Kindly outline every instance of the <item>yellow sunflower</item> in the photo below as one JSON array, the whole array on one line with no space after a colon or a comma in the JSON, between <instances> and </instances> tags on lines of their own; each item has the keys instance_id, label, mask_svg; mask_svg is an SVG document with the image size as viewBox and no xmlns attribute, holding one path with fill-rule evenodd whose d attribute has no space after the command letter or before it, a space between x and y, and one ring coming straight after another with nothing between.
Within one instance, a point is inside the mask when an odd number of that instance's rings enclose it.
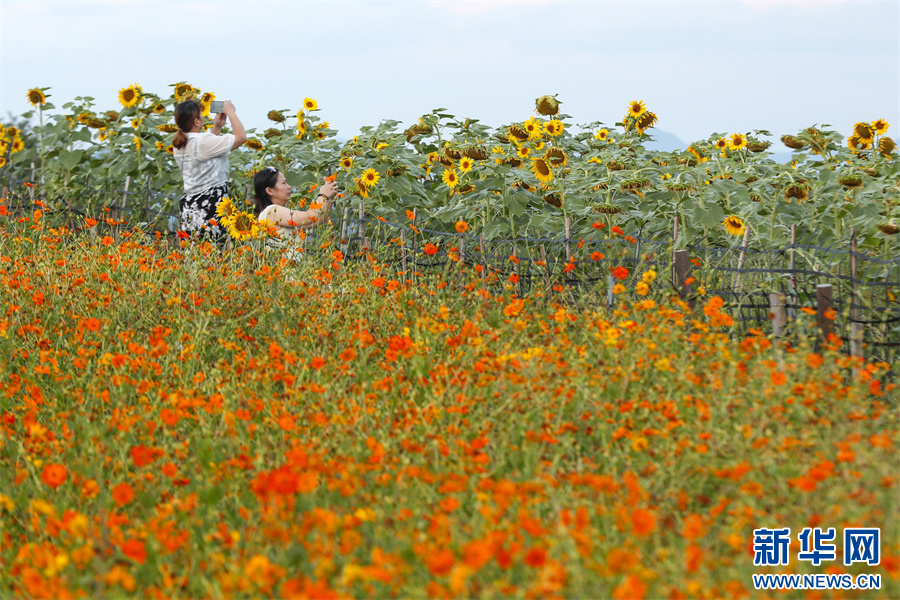
<instances>
[{"instance_id":1,"label":"yellow sunflower","mask_svg":"<svg viewBox=\"0 0 900 600\"><path fill-rule=\"evenodd\" d=\"M723 151L728 148L729 144L728 140L723 137L718 139L715 143L715 147L719 150Z\"/></svg>"},{"instance_id":2,"label":"yellow sunflower","mask_svg":"<svg viewBox=\"0 0 900 600\"><path fill-rule=\"evenodd\" d=\"M883 137L880 141L878 145L878 149L881 154L889 158L891 154L896 147L896 143L889 137Z\"/></svg>"},{"instance_id":3,"label":"yellow sunflower","mask_svg":"<svg viewBox=\"0 0 900 600\"><path fill-rule=\"evenodd\" d=\"M369 197L368 189L361 179L354 179L355 187L353 193L365 199Z\"/></svg>"},{"instance_id":4,"label":"yellow sunflower","mask_svg":"<svg viewBox=\"0 0 900 600\"><path fill-rule=\"evenodd\" d=\"M647 111L635 119L635 126L639 134L643 134L645 130L653 126L657 123L658 119L654 113Z\"/></svg>"},{"instance_id":5,"label":"yellow sunflower","mask_svg":"<svg viewBox=\"0 0 900 600\"><path fill-rule=\"evenodd\" d=\"M340 158L340 164L342 168L348 170L352 167L353 161L352 157L347 156Z\"/></svg>"},{"instance_id":6,"label":"yellow sunflower","mask_svg":"<svg viewBox=\"0 0 900 600\"><path fill-rule=\"evenodd\" d=\"M730 136L730 140L728 145L729 149L734 150L739 150L743 149L747 147L747 139L745 135L739 133L735 133Z\"/></svg>"},{"instance_id":7,"label":"yellow sunflower","mask_svg":"<svg viewBox=\"0 0 900 600\"><path fill-rule=\"evenodd\" d=\"M548 136L555 137L561 135L564 129L564 124L558 120L554 119L545 124L545 130Z\"/></svg>"},{"instance_id":8,"label":"yellow sunflower","mask_svg":"<svg viewBox=\"0 0 900 600\"><path fill-rule=\"evenodd\" d=\"M34 88L27 91L27 99L32 105L36 107L39 105L43 106L46 102L46 98L42 91L38 88Z\"/></svg>"},{"instance_id":9,"label":"yellow sunflower","mask_svg":"<svg viewBox=\"0 0 900 600\"><path fill-rule=\"evenodd\" d=\"M126 108L136 106L142 97L142 89L140 85L135 83L130 86L122 89L119 92L119 102Z\"/></svg>"},{"instance_id":10,"label":"yellow sunflower","mask_svg":"<svg viewBox=\"0 0 900 600\"><path fill-rule=\"evenodd\" d=\"M530 152L530 148L528 147L523 147L525 146L518 148L517 153L519 157L523 158L527 158Z\"/></svg>"},{"instance_id":11,"label":"yellow sunflower","mask_svg":"<svg viewBox=\"0 0 900 600\"><path fill-rule=\"evenodd\" d=\"M725 229L728 234L736 236L743 234L746 228L744 222L737 216L733 215L726 217L723 223Z\"/></svg>"},{"instance_id":12,"label":"yellow sunflower","mask_svg":"<svg viewBox=\"0 0 900 600\"><path fill-rule=\"evenodd\" d=\"M235 212L226 226L229 233L232 237L238 240L247 240L257 235L259 229L258 220L251 214L247 212Z\"/></svg>"},{"instance_id":13,"label":"yellow sunflower","mask_svg":"<svg viewBox=\"0 0 900 600\"><path fill-rule=\"evenodd\" d=\"M182 102L188 94L192 94L196 91L194 87L190 84L186 83L180 83L175 86L174 95L177 103Z\"/></svg>"},{"instance_id":14,"label":"yellow sunflower","mask_svg":"<svg viewBox=\"0 0 900 600\"><path fill-rule=\"evenodd\" d=\"M219 218L220 223L227 228L231 221L238 212L236 207L230 197L225 196L219 203L216 208L216 214Z\"/></svg>"},{"instance_id":15,"label":"yellow sunflower","mask_svg":"<svg viewBox=\"0 0 900 600\"><path fill-rule=\"evenodd\" d=\"M442 178L443 183L448 187L452 189L456 187L459 183L459 179L457 173L455 169L445 169Z\"/></svg>"},{"instance_id":16,"label":"yellow sunflower","mask_svg":"<svg viewBox=\"0 0 900 600\"><path fill-rule=\"evenodd\" d=\"M307 97L303 99L303 108L307 111L314 111L318 110L318 106L317 101L311 98Z\"/></svg>"},{"instance_id":17,"label":"yellow sunflower","mask_svg":"<svg viewBox=\"0 0 900 600\"><path fill-rule=\"evenodd\" d=\"M595 139L602 141L607 139L609 135L609 131L605 128L603 128L598 131L594 136Z\"/></svg>"},{"instance_id":18,"label":"yellow sunflower","mask_svg":"<svg viewBox=\"0 0 900 600\"><path fill-rule=\"evenodd\" d=\"M141 140L138 136L134 136L133 138L133 142L135 146L138 151L140 150L142 145Z\"/></svg>"},{"instance_id":19,"label":"yellow sunflower","mask_svg":"<svg viewBox=\"0 0 900 600\"><path fill-rule=\"evenodd\" d=\"M215 94L210 92L206 92L201 96L200 103L208 105L216 98Z\"/></svg>"},{"instance_id":20,"label":"yellow sunflower","mask_svg":"<svg viewBox=\"0 0 900 600\"><path fill-rule=\"evenodd\" d=\"M377 184L380 179L380 175L376 170L372 168L368 168L361 174L360 179L367 188L373 188Z\"/></svg>"},{"instance_id":21,"label":"yellow sunflower","mask_svg":"<svg viewBox=\"0 0 900 600\"><path fill-rule=\"evenodd\" d=\"M534 120L536 118L532 117L523 123L523 127L529 135L529 139L536 140L540 138L542 134L542 125L540 121Z\"/></svg>"},{"instance_id":22,"label":"yellow sunflower","mask_svg":"<svg viewBox=\"0 0 900 600\"><path fill-rule=\"evenodd\" d=\"M537 179L544 183L549 183L553 178L553 174L549 164L542 158L538 158L533 161L532 165L532 169Z\"/></svg>"},{"instance_id":23,"label":"yellow sunflower","mask_svg":"<svg viewBox=\"0 0 900 600\"><path fill-rule=\"evenodd\" d=\"M262 150L264 146L259 140L253 139L249 139L245 141L245 146L253 150L257 151Z\"/></svg>"},{"instance_id":24,"label":"yellow sunflower","mask_svg":"<svg viewBox=\"0 0 900 600\"><path fill-rule=\"evenodd\" d=\"M636 118L640 116L647 111L643 100L638 101L632 101L629 105L627 115Z\"/></svg>"},{"instance_id":25,"label":"yellow sunflower","mask_svg":"<svg viewBox=\"0 0 900 600\"><path fill-rule=\"evenodd\" d=\"M11 153L17 153L24 149L24 143L22 139L17 134L13 139L11 145Z\"/></svg>"},{"instance_id":26,"label":"yellow sunflower","mask_svg":"<svg viewBox=\"0 0 900 600\"><path fill-rule=\"evenodd\" d=\"M166 111L165 110L165 106L162 102L158 102L153 108L153 112L157 114L161 114Z\"/></svg>"},{"instance_id":27,"label":"yellow sunflower","mask_svg":"<svg viewBox=\"0 0 900 600\"><path fill-rule=\"evenodd\" d=\"M883 119L879 119L872 122L872 126L875 128L875 132L877 135L881 135L885 133L889 127L889 124Z\"/></svg>"},{"instance_id":28,"label":"yellow sunflower","mask_svg":"<svg viewBox=\"0 0 900 600\"><path fill-rule=\"evenodd\" d=\"M462 157L459 162L459 168L461 172L465 173L470 171L473 166L473 160L467 157Z\"/></svg>"},{"instance_id":29,"label":"yellow sunflower","mask_svg":"<svg viewBox=\"0 0 900 600\"><path fill-rule=\"evenodd\" d=\"M861 142L866 143L871 143L874 139L875 129L870 124L863 122L855 123L853 132L856 137L858 137Z\"/></svg>"}]
</instances>

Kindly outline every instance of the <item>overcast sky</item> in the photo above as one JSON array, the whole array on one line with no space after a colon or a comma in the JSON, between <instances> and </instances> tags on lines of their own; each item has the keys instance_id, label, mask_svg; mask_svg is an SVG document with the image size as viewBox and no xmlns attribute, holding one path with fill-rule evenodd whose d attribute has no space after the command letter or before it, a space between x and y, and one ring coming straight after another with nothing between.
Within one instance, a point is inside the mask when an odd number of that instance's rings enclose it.
<instances>
[{"instance_id":1,"label":"overcast sky","mask_svg":"<svg viewBox=\"0 0 900 600\"><path fill-rule=\"evenodd\" d=\"M602 121L610 125L621 119L630 100L643 100L659 118L658 128L689 142L714 134L766 129L779 136L815 124L829 124L846 135L857 121L887 118L895 140L900 134L900 7L899 1L770 1L544 2L540 1L272 2L16 2L0 0L0 118L31 109L24 96L28 88L48 86L56 107L79 96L94 96L101 111L118 107L117 90L135 82L160 95L169 95L172 82L185 81L233 102L247 127L266 128L269 109L298 109L305 95L317 99L321 115L344 138L388 118L410 123L436 107L495 127L532 116L536 96L556 93L573 124Z\"/></svg>"}]
</instances>

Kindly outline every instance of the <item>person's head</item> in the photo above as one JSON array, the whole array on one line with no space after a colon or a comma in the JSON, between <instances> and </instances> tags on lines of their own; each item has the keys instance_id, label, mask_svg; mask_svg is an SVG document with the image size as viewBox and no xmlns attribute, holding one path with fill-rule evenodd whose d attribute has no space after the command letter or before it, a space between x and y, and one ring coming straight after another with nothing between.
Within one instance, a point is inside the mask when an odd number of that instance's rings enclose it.
<instances>
[{"instance_id":1,"label":"person's head","mask_svg":"<svg viewBox=\"0 0 900 600\"><path fill-rule=\"evenodd\" d=\"M175 109L175 116L176 124L179 130L175 135L173 141L173 146L180 149L184 147L188 139L186 133L190 131L196 127L198 123L202 128L203 122L202 110L199 103L194 100L185 100L177 105Z\"/></svg>"},{"instance_id":2,"label":"person's head","mask_svg":"<svg viewBox=\"0 0 900 600\"><path fill-rule=\"evenodd\" d=\"M274 203L284 206L290 200L291 188L287 183L284 174L273 167L269 166L264 168L255 174L253 182L255 197L255 211L258 216L265 208Z\"/></svg>"}]
</instances>

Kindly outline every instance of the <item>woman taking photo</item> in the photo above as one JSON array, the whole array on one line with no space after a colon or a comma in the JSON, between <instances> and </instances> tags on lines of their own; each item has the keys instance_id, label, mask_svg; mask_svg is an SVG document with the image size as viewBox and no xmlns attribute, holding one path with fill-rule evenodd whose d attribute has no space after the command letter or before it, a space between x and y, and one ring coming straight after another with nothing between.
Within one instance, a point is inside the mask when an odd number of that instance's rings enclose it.
<instances>
[{"instance_id":1,"label":"woman taking photo","mask_svg":"<svg viewBox=\"0 0 900 600\"><path fill-rule=\"evenodd\" d=\"M318 195L314 201L319 207L304 211L292 210L286 207L291 195L291 186L287 184L285 175L273 167L266 167L254 175L255 213L259 221L274 228L279 236L268 241L267 248L285 250L291 260L299 258L299 230L312 228L322 223L332 206L337 189L336 181L326 181L319 189Z\"/></svg>"},{"instance_id":2,"label":"woman taking photo","mask_svg":"<svg viewBox=\"0 0 900 600\"><path fill-rule=\"evenodd\" d=\"M203 132L204 120L201 106L196 100L186 100L175 107L175 119L179 130L173 138L173 156L183 175L185 194L180 203L181 229L186 232L222 244L225 239L225 230L216 223L216 209L219 202L228 192L228 153L242 145L247 139L244 127L237 115L231 101L224 101L224 111L216 115L211 132ZM230 120L233 134L220 134L226 120Z\"/></svg>"}]
</instances>

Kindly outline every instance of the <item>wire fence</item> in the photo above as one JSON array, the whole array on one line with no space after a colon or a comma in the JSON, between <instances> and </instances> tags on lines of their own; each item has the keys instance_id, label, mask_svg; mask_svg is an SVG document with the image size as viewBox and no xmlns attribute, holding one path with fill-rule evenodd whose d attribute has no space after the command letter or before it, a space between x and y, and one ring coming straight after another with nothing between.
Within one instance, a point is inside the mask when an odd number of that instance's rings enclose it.
<instances>
[{"instance_id":1,"label":"wire fence","mask_svg":"<svg viewBox=\"0 0 900 600\"><path fill-rule=\"evenodd\" d=\"M682 288L673 264L678 232L655 239L622 235L599 239L573 239L568 228L557 236L495 239L420 226L416 220L400 223L365 215L362 203L359 210L337 207L330 215L333 227L309 229L302 246L309 255L342 250L347 260L362 260L367 255L405 275L453 271L454 263L479 265L485 286L503 289L512 284L515 292L524 296L539 288L553 290L607 307L615 304L614 285L619 282L631 290L649 269L659 274L655 287L668 286L676 293ZM735 322L735 333L745 334L752 328L772 333L772 293L784 294L788 321L793 322L802 308L818 309L818 288L824 284L832 285L834 331L849 347L853 327L859 328L865 358L893 363L900 355L900 255L886 251L879 257L856 251L854 239L841 240L828 247L815 245L801 239L781 247L758 246L745 236L742 244L728 248L697 243L686 247L697 298L722 296ZM84 228L85 210L74 207L73 202L112 217L113 225L101 221L91 234L133 225L163 234L177 244L180 218L174 211L178 202L151 188L149 177L145 185L131 187L128 179L123 189L86 191L65 203L65 198L46 202L45 217L76 230ZM35 208L33 187L26 191L7 195L7 209L12 216L29 214ZM614 267L625 267L629 272L623 280L612 276Z\"/></svg>"}]
</instances>

